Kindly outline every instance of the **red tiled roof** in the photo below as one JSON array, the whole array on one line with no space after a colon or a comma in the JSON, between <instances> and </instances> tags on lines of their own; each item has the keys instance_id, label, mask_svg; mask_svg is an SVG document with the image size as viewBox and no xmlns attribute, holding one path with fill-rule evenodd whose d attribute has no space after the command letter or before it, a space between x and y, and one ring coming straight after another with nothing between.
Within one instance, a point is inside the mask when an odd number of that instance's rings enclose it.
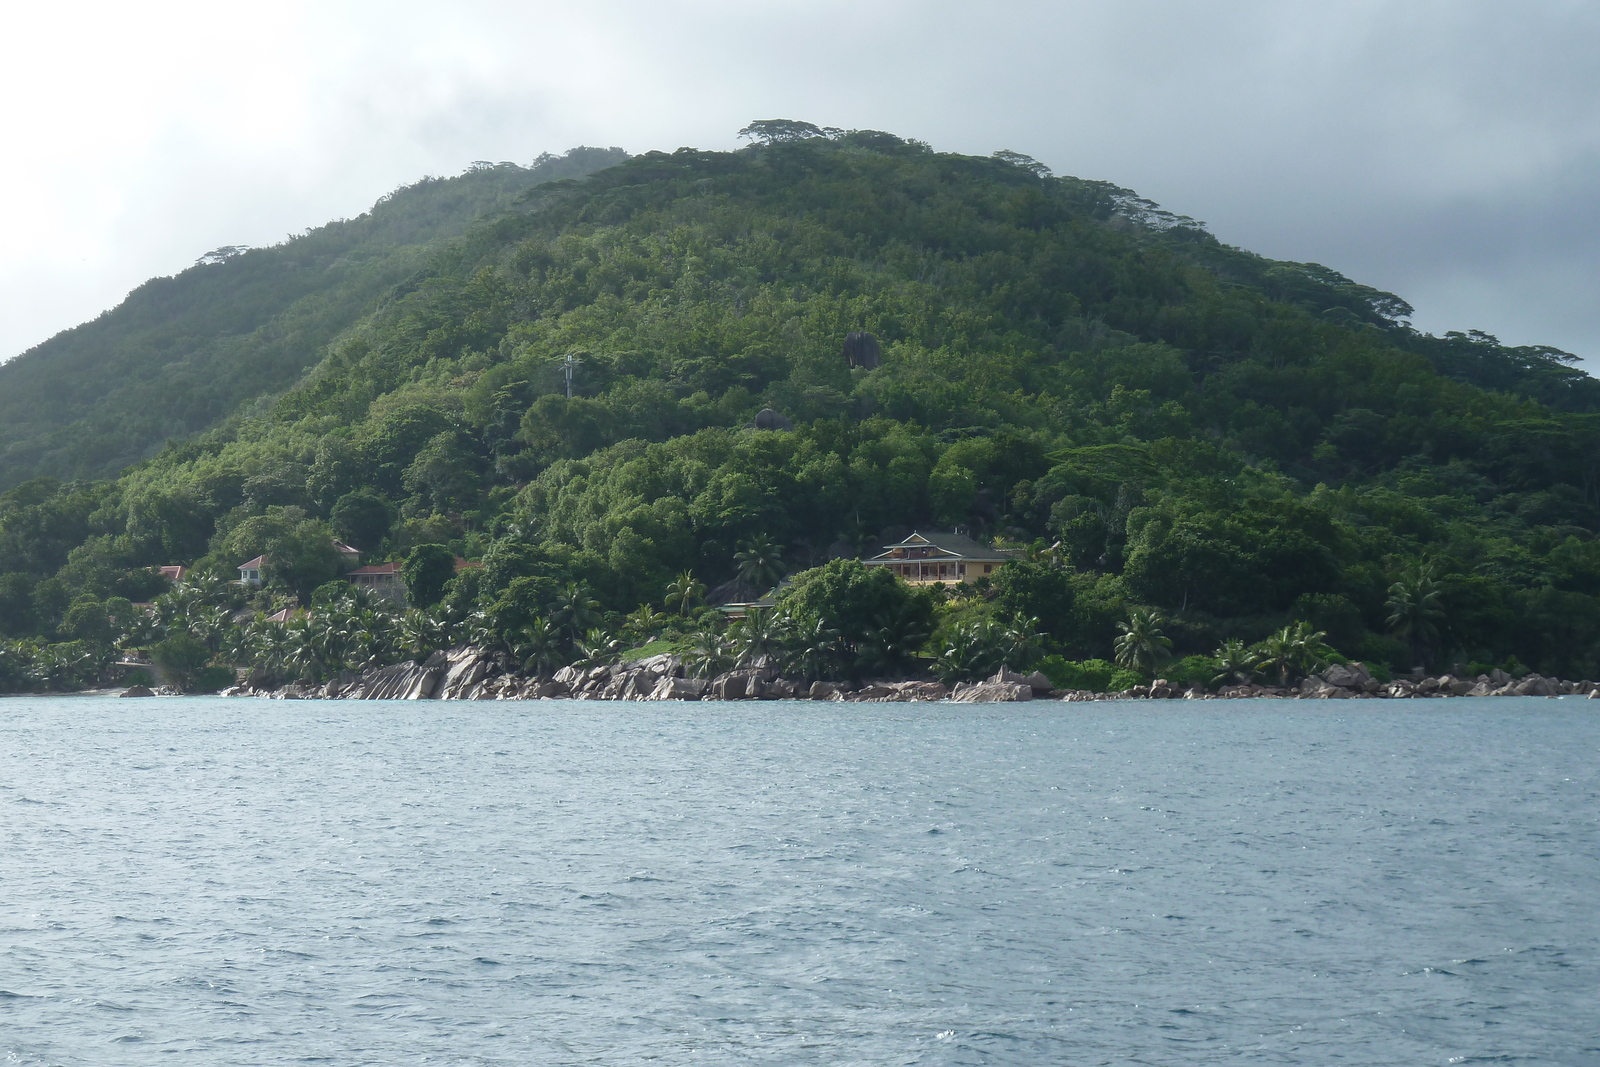
<instances>
[{"instance_id":1,"label":"red tiled roof","mask_svg":"<svg viewBox=\"0 0 1600 1067\"><path fill-rule=\"evenodd\" d=\"M477 561L469 561L459 556L454 558L454 572L459 573L464 570L481 568L483 564Z\"/></svg>"},{"instance_id":2,"label":"red tiled roof","mask_svg":"<svg viewBox=\"0 0 1600 1067\"><path fill-rule=\"evenodd\" d=\"M346 578L351 578L359 576L384 576L401 574L402 564L397 562L387 562L378 564L372 564L347 572Z\"/></svg>"},{"instance_id":3,"label":"red tiled roof","mask_svg":"<svg viewBox=\"0 0 1600 1067\"><path fill-rule=\"evenodd\" d=\"M264 564L264 556L259 556L240 565L237 569L241 570L248 569L260 569Z\"/></svg>"},{"instance_id":4,"label":"red tiled roof","mask_svg":"<svg viewBox=\"0 0 1600 1067\"><path fill-rule=\"evenodd\" d=\"M158 573L167 578L175 582L181 582L187 572L188 568L182 565L168 565L158 567Z\"/></svg>"}]
</instances>

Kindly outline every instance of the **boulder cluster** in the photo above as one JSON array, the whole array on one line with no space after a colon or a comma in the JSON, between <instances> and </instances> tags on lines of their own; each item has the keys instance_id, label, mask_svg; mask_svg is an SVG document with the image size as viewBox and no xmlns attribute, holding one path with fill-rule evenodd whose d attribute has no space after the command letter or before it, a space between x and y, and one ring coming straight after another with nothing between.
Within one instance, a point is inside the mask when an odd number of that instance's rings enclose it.
<instances>
[{"instance_id":1,"label":"boulder cluster","mask_svg":"<svg viewBox=\"0 0 1600 1067\"><path fill-rule=\"evenodd\" d=\"M1468 696L1548 696L1579 695L1600 699L1600 683L1589 681L1569 681L1532 674L1516 680L1500 669L1470 679L1444 675L1381 682L1373 677L1361 663L1333 665L1323 671L1306 677L1296 686L1276 687L1252 683L1223 686L1214 692L1199 688L1180 689L1159 678L1151 684L1113 693L1071 691L1061 697L1066 700L1153 699L1173 698L1204 699L1277 698L1281 699L1420 698Z\"/></svg>"},{"instance_id":2,"label":"boulder cluster","mask_svg":"<svg viewBox=\"0 0 1600 1067\"><path fill-rule=\"evenodd\" d=\"M770 665L731 670L707 679L688 677L680 657L670 654L605 666L560 668L550 679L528 678L504 670L497 656L469 647L436 652L420 663L408 662L362 672L346 672L323 684L294 683L271 687L258 678L224 691L223 696L252 696L279 699L333 699L410 700L427 699L516 700L555 698L606 700L677 700L802 699L862 702L954 701L971 702L1026 700L1051 693L1050 682L1039 672L1025 677L1004 669L983 683L958 683L954 690L937 680L879 681L861 683L786 680Z\"/></svg>"},{"instance_id":3,"label":"boulder cluster","mask_svg":"<svg viewBox=\"0 0 1600 1067\"><path fill-rule=\"evenodd\" d=\"M1498 670L1471 680L1449 676L1379 682L1361 664L1335 665L1288 688L1248 684L1225 686L1213 692L1199 687L1182 689L1158 678L1151 684L1113 693L1055 689L1043 673L1024 675L1004 668L986 680L949 686L935 680L873 681L861 684L786 679L771 665L730 670L708 679L688 677L681 657L669 654L604 666L566 666L547 679L525 677L506 670L497 656L469 646L436 652L421 662L405 662L360 673L346 672L323 684L266 685L258 678L224 691L223 695L294 699L416 700L420 699L517 700L560 698L602 700L828 700L862 702L950 701L975 703L1054 699L1072 701L1127 699L1204 699L1268 697L1301 699L1398 698L1501 695L1532 696L1585 695L1600 698L1600 685L1530 675L1518 680Z\"/></svg>"}]
</instances>

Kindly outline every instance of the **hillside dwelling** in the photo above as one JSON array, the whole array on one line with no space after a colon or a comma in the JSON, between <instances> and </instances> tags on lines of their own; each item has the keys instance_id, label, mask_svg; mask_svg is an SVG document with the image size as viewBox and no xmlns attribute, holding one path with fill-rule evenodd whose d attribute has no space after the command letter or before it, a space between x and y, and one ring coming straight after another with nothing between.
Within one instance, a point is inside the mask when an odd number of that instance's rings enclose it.
<instances>
[{"instance_id":1,"label":"hillside dwelling","mask_svg":"<svg viewBox=\"0 0 1600 1067\"><path fill-rule=\"evenodd\" d=\"M240 576L238 584L258 588L263 584L262 571L265 561L265 556L259 556L239 566ZM360 563L360 551L337 539L332 539L331 544L347 567L353 567Z\"/></svg>"},{"instance_id":2,"label":"hillside dwelling","mask_svg":"<svg viewBox=\"0 0 1600 1067\"><path fill-rule=\"evenodd\" d=\"M157 568L159 574L175 584L182 583L190 568L182 565L166 565Z\"/></svg>"},{"instance_id":3,"label":"hillside dwelling","mask_svg":"<svg viewBox=\"0 0 1600 1067\"><path fill-rule=\"evenodd\" d=\"M775 608L779 594L793 583L790 578L786 577L765 593L753 600L736 600L714 605L730 622L747 618L752 611L768 611Z\"/></svg>"},{"instance_id":4,"label":"hillside dwelling","mask_svg":"<svg viewBox=\"0 0 1600 1067\"><path fill-rule=\"evenodd\" d=\"M911 585L954 584L973 581L992 574L1004 563L1019 556L1015 550L999 550L987 547L962 534L914 532L910 537L862 563L867 566L883 566Z\"/></svg>"},{"instance_id":5,"label":"hillside dwelling","mask_svg":"<svg viewBox=\"0 0 1600 1067\"><path fill-rule=\"evenodd\" d=\"M298 606L286 606L277 612L267 616L265 621L283 623L287 623L300 616L306 614L305 609Z\"/></svg>"},{"instance_id":6,"label":"hillside dwelling","mask_svg":"<svg viewBox=\"0 0 1600 1067\"><path fill-rule=\"evenodd\" d=\"M239 584L251 587L259 588L263 584L262 571L265 561L264 556L259 556L237 567L240 573Z\"/></svg>"},{"instance_id":7,"label":"hillside dwelling","mask_svg":"<svg viewBox=\"0 0 1600 1067\"><path fill-rule=\"evenodd\" d=\"M346 577L351 584L369 591L375 596L400 607L407 606L406 591L402 574L402 564L398 562L387 562L365 566L349 572Z\"/></svg>"}]
</instances>

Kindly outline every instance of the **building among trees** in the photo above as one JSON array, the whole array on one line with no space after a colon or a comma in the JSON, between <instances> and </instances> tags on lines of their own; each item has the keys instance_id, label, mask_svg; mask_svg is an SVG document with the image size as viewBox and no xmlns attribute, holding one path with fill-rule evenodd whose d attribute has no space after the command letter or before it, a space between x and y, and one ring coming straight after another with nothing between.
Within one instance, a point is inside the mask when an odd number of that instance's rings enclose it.
<instances>
[{"instance_id":1,"label":"building among trees","mask_svg":"<svg viewBox=\"0 0 1600 1067\"><path fill-rule=\"evenodd\" d=\"M993 574L999 566L1019 555L1014 551L989 548L960 533L913 533L909 537L864 562L869 567L882 566L912 585L953 584L970 581Z\"/></svg>"}]
</instances>

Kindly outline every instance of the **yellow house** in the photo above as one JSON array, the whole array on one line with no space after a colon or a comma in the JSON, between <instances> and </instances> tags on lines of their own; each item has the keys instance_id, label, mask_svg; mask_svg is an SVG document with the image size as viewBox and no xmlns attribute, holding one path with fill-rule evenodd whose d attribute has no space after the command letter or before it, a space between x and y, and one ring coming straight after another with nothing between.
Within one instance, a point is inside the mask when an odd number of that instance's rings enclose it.
<instances>
[{"instance_id":1,"label":"yellow house","mask_svg":"<svg viewBox=\"0 0 1600 1067\"><path fill-rule=\"evenodd\" d=\"M988 548L964 535L914 532L910 537L862 563L867 566L884 566L911 585L970 583L991 574L1004 563L1019 556L1018 552Z\"/></svg>"}]
</instances>

